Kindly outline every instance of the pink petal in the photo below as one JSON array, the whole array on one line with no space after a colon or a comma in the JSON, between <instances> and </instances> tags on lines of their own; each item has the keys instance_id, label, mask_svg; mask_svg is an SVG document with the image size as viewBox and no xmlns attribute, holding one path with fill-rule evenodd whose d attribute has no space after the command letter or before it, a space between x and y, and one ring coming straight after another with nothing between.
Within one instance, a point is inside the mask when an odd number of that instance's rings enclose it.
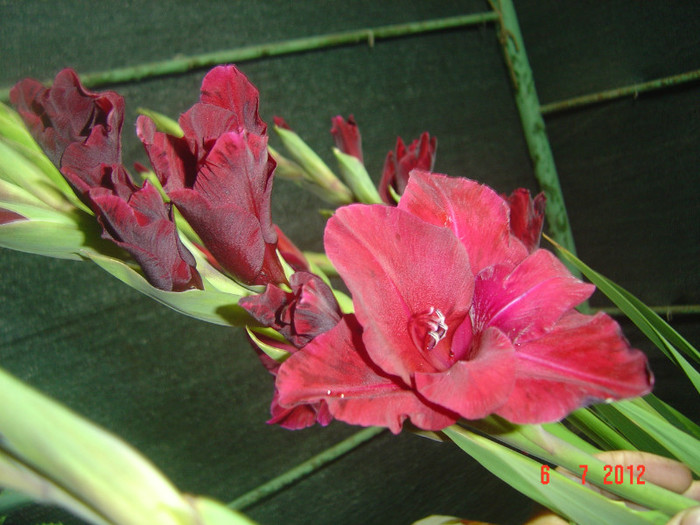
<instances>
[{"instance_id":1,"label":"pink petal","mask_svg":"<svg viewBox=\"0 0 700 525\"><path fill-rule=\"evenodd\" d=\"M324 401L335 418L349 423L364 426L386 426L395 434L400 432L403 423L408 417L418 427L428 430L438 430L455 423L456 417L448 411L434 408L423 401L398 379L393 379L378 372L364 350L359 326L352 316L346 316L336 327L313 340L305 347L287 359L282 365L278 373L276 385L278 389L280 406L291 408L295 406Z\"/></svg>"},{"instance_id":2,"label":"pink petal","mask_svg":"<svg viewBox=\"0 0 700 525\"><path fill-rule=\"evenodd\" d=\"M539 249L514 268L504 265L499 265L484 271L476 280L473 304L474 328L478 331L490 326L498 327L516 344L524 343L549 331L562 315L588 298L596 288L592 285L584 283L573 276L569 271L551 252Z\"/></svg>"},{"instance_id":3,"label":"pink petal","mask_svg":"<svg viewBox=\"0 0 700 525\"><path fill-rule=\"evenodd\" d=\"M559 420L575 409L597 402L644 395L651 390L653 379L647 367L647 359L643 353L630 347L616 322L602 312L594 316L588 316L573 312L564 317L550 333L517 348L517 367L515 387L506 403L496 413L512 422L520 424L537 423Z\"/></svg>"},{"instance_id":4,"label":"pink petal","mask_svg":"<svg viewBox=\"0 0 700 525\"><path fill-rule=\"evenodd\" d=\"M443 175L420 171L413 171L398 207L409 212L425 221L438 226L451 228L456 236L466 247L473 274L477 275L481 270L495 264L516 263L527 257L527 248L511 234L508 220L509 210L508 204L490 188L468 179L447 177Z\"/></svg>"},{"instance_id":5,"label":"pink petal","mask_svg":"<svg viewBox=\"0 0 700 525\"><path fill-rule=\"evenodd\" d=\"M328 409L327 404L323 401L310 405L299 405L292 408L287 408L280 406L278 399L280 394L275 390L270 410L272 418L267 421L268 424L276 424L289 430L296 430L306 428L313 425L317 422L322 426L326 426L331 422L333 418Z\"/></svg>"},{"instance_id":6,"label":"pink petal","mask_svg":"<svg viewBox=\"0 0 700 525\"><path fill-rule=\"evenodd\" d=\"M427 399L468 419L479 419L490 414L507 400L513 388L515 380L515 354L512 342L497 328L490 328L480 334L473 354L469 360L458 361L449 369L440 373L415 373L416 390Z\"/></svg>"},{"instance_id":7,"label":"pink petal","mask_svg":"<svg viewBox=\"0 0 700 525\"><path fill-rule=\"evenodd\" d=\"M446 337L440 344L448 348L454 331L467 314L472 299L473 281L465 250L449 229L431 225L402 210L382 205L352 205L340 208L328 222L325 233L325 249L352 294L357 317L365 331L363 338L372 360L388 374L399 376L409 385L414 371L434 372L438 369L424 349L417 347L411 330L413 321L439 309L447 325Z\"/></svg>"}]
</instances>

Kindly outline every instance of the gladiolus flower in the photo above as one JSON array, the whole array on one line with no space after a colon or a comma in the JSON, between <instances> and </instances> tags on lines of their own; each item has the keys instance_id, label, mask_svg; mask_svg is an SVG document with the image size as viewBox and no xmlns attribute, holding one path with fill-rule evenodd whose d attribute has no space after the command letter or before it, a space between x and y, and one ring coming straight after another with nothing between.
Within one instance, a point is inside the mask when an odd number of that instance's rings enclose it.
<instances>
[{"instance_id":1,"label":"gladiolus flower","mask_svg":"<svg viewBox=\"0 0 700 525\"><path fill-rule=\"evenodd\" d=\"M120 135L123 122L124 102L122 97L113 92L91 93L83 87L74 71L67 69L58 74L52 87L46 88L31 78L20 82L11 90L11 98L35 138L84 202L92 208L103 228L103 237L112 241L129 252L140 265L148 281L157 288L176 291L202 287L201 279L195 269L195 260L180 242L171 214L170 205L164 203L156 189L146 184L140 188L134 184L122 164Z\"/></svg>"},{"instance_id":2,"label":"gladiolus flower","mask_svg":"<svg viewBox=\"0 0 700 525\"><path fill-rule=\"evenodd\" d=\"M32 79L22 80L13 87L10 93L10 100L39 144L56 166L60 166L64 151L71 144L85 142L96 128L101 128L101 135L110 143L115 151L119 150L119 143L124 111L124 99L114 92L91 93L82 86L76 73L70 69L64 69L58 73L51 87L47 88L37 81Z\"/></svg>"},{"instance_id":3,"label":"gladiolus flower","mask_svg":"<svg viewBox=\"0 0 700 525\"><path fill-rule=\"evenodd\" d=\"M180 117L179 123L185 135L181 139L157 131L152 120L142 115L137 122L137 132L145 147L155 171L164 189L220 265L248 285L285 282L284 273L276 253L277 236L271 220L270 200L275 162L267 153L266 127L258 114L258 92L245 76L233 66L220 66L209 72L203 80L200 101Z\"/></svg>"},{"instance_id":4,"label":"gladiolus flower","mask_svg":"<svg viewBox=\"0 0 700 525\"><path fill-rule=\"evenodd\" d=\"M280 333L296 348L301 348L315 337L329 330L340 321L340 309L330 288L316 275L306 272L296 272L290 278L291 293L273 285L268 285L266 291L261 295L245 297L238 304L248 311L252 317L265 326L273 328Z\"/></svg>"},{"instance_id":5,"label":"gladiolus flower","mask_svg":"<svg viewBox=\"0 0 700 525\"><path fill-rule=\"evenodd\" d=\"M401 196L404 192L409 179L410 172L414 169L426 171L431 171L434 165L437 145L436 137L430 138L429 133L425 132L418 139L414 140L407 149L402 139L398 136L395 150L388 153L385 162L382 176L379 186L379 193L383 202L394 206L396 202L389 189L390 186L396 195Z\"/></svg>"},{"instance_id":6,"label":"gladiolus flower","mask_svg":"<svg viewBox=\"0 0 700 525\"><path fill-rule=\"evenodd\" d=\"M332 329L341 319L340 309L330 288L316 275L304 271L294 273L289 280L291 293L269 283L264 294L242 298L238 303L264 326L273 328L285 337L289 343L282 343L262 336L258 336L265 344L292 355L316 337ZM291 407L282 407L278 402L278 393L276 390L271 405L271 418L267 423L276 424L289 429L298 429L307 427L317 422L325 426L332 420L327 404L323 401ZM261 360L270 373L277 377L281 364L261 351L255 343L251 341Z\"/></svg>"},{"instance_id":7,"label":"gladiolus flower","mask_svg":"<svg viewBox=\"0 0 700 525\"><path fill-rule=\"evenodd\" d=\"M439 431L459 418L478 419L495 413L515 423L539 423L558 420L577 408L598 401L648 394L651 384L646 358L640 351L631 348L615 322L608 315L583 316L573 308L588 298L595 288L578 280L548 250L529 250L511 230L508 202L489 188L472 181L413 171L398 207L355 204L339 209L328 223L325 234L325 250L354 297L355 316L347 316L331 330L315 338L281 365L276 383L280 405L287 408L324 401L333 417L353 424L387 426L396 434L407 417L419 428Z\"/></svg>"}]
</instances>

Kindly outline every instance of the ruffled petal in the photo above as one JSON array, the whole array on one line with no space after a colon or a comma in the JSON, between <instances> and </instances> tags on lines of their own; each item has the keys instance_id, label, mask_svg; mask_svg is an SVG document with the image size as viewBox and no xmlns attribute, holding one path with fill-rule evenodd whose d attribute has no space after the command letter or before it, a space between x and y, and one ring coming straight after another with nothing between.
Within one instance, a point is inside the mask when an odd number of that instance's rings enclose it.
<instances>
[{"instance_id":1,"label":"ruffled petal","mask_svg":"<svg viewBox=\"0 0 700 525\"><path fill-rule=\"evenodd\" d=\"M147 116L142 115L138 117L136 125L137 134L144 146L154 171L165 191L169 192L193 184L192 180L188 180L188 175L196 172L197 161L189 149L188 142L183 138L179 138L157 131L155 123Z\"/></svg>"},{"instance_id":2,"label":"ruffled petal","mask_svg":"<svg viewBox=\"0 0 700 525\"><path fill-rule=\"evenodd\" d=\"M307 404L295 406L291 408L282 407L279 403L279 394L276 390L271 403L270 412L272 417L266 422L269 424L276 424L289 430L297 430L309 427L318 422L321 426L326 426L331 422L333 418L328 409L327 404L323 401L313 404Z\"/></svg>"},{"instance_id":3,"label":"ruffled petal","mask_svg":"<svg viewBox=\"0 0 700 525\"><path fill-rule=\"evenodd\" d=\"M404 421L409 418L417 427L429 430L439 430L454 423L457 418L448 411L432 407L421 399L398 379L381 374L369 359L364 349L361 337L361 329L352 316L347 316L331 330L321 335L286 360L282 365L278 373L276 385L279 392L279 404L288 408L324 401L333 417L351 424L388 427L394 434L399 433Z\"/></svg>"},{"instance_id":4,"label":"ruffled petal","mask_svg":"<svg viewBox=\"0 0 700 525\"><path fill-rule=\"evenodd\" d=\"M458 361L449 369L440 373L415 373L415 388L423 396L437 405L444 407L468 419L480 419L490 414L507 400L513 388L515 380L515 353L512 343L499 329L490 328L479 335L469 360Z\"/></svg>"},{"instance_id":5,"label":"ruffled petal","mask_svg":"<svg viewBox=\"0 0 700 525\"><path fill-rule=\"evenodd\" d=\"M512 422L520 424L539 423L559 420L575 409L592 403L644 395L650 392L654 380L648 369L646 356L638 350L631 348L614 320L602 312L592 317L573 312L564 317L550 333L517 348L517 366L515 386L508 400L496 413Z\"/></svg>"},{"instance_id":6,"label":"ruffled petal","mask_svg":"<svg viewBox=\"0 0 700 525\"><path fill-rule=\"evenodd\" d=\"M259 101L259 93L257 89L242 72L232 65L217 66L209 72L203 80L200 101L204 104L209 104L226 109L236 115L241 128L255 134L262 135L266 134L266 125L261 119L258 113Z\"/></svg>"},{"instance_id":7,"label":"ruffled petal","mask_svg":"<svg viewBox=\"0 0 700 525\"><path fill-rule=\"evenodd\" d=\"M490 188L468 179L448 177L444 175L414 170L398 207L434 225L450 228L466 248L473 274L478 275L481 270L498 263L503 264L519 262L527 256L527 250L521 242L511 235L508 218L509 208L505 200Z\"/></svg>"},{"instance_id":8,"label":"ruffled petal","mask_svg":"<svg viewBox=\"0 0 700 525\"><path fill-rule=\"evenodd\" d=\"M119 151L119 141L124 113L124 99L115 92L92 93L83 87L77 74L71 69L64 69L57 74L51 87L47 88L35 80L26 79L16 84L10 92L10 100L29 127L32 134L56 166L61 166L61 159L66 147L73 142L83 142L95 128L100 128Z\"/></svg>"},{"instance_id":9,"label":"ruffled petal","mask_svg":"<svg viewBox=\"0 0 700 525\"><path fill-rule=\"evenodd\" d=\"M270 200L274 162L267 154L267 138L243 132L237 133L233 132L220 136L197 174L193 187L171 191L169 196L203 241L206 247L223 267L247 283L262 284L285 281L284 273L275 252L277 237L271 221Z\"/></svg>"},{"instance_id":10,"label":"ruffled petal","mask_svg":"<svg viewBox=\"0 0 700 525\"><path fill-rule=\"evenodd\" d=\"M330 288L316 275L306 272L296 272L290 278L291 292L287 292L272 284L268 284L266 291L262 294L242 298L238 303L264 326L271 327L280 333L297 348L301 348L318 335L329 330L338 323L341 317L340 309Z\"/></svg>"},{"instance_id":11,"label":"ruffled petal","mask_svg":"<svg viewBox=\"0 0 700 525\"><path fill-rule=\"evenodd\" d=\"M557 322L562 315L588 298L596 288L592 285L584 283L573 276L568 270L551 252L540 249L529 256L513 269L505 265L498 265L484 271L476 279L473 307L474 328L478 331L490 326L498 327L517 345L544 334Z\"/></svg>"},{"instance_id":12,"label":"ruffled petal","mask_svg":"<svg viewBox=\"0 0 700 525\"><path fill-rule=\"evenodd\" d=\"M339 209L328 222L325 233L326 252L352 293L357 318L364 328L364 342L372 360L388 374L399 376L409 385L414 371L434 372L438 370L423 349L417 347L414 335L421 330L412 330L412 323L439 310L447 326L441 344L448 348L455 327L461 324L469 309L473 290L473 280L469 267L466 251L449 229L431 225L402 210L382 205L351 205Z\"/></svg>"},{"instance_id":13,"label":"ruffled petal","mask_svg":"<svg viewBox=\"0 0 700 525\"><path fill-rule=\"evenodd\" d=\"M181 243L174 225L158 191L147 183L127 200L106 191L91 192L91 200L105 231L103 236L110 239L129 252L140 265L150 283L163 290L183 291L192 288L202 288L201 278L195 269L195 260Z\"/></svg>"}]
</instances>

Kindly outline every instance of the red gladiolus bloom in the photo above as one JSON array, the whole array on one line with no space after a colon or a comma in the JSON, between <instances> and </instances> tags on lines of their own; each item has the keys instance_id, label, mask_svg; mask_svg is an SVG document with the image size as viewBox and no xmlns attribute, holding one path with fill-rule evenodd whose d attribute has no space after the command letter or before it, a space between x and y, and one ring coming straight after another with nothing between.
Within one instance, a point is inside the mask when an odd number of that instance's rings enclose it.
<instances>
[{"instance_id":1,"label":"red gladiolus bloom","mask_svg":"<svg viewBox=\"0 0 700 525\"><path fill-rule=\"evenodd\" d=\"M258 92L245 76L233 66L220 66L209 72L203 80L200 101L179 118L184 137L178 138L156 131L154 123L147 117L138 117L137 132L145 147L155 171L168 195L221 266L246 283L253 284L279 283L286 280L276 253L277 236L271 220L270 200L275 162L267 153L266 127L258 114Z\"/></svg>"},{"instance_id":2,"label":"red gladiolus bloom","mask_svg":"<svg viewBox=\"0 0 700 525\"><path fill-rule=\"evenodd\" d=\"M640 351L631 348L615 322L607 315L584 316L572 309L590 296L595 288L578 280L548 251L537 249L531 252L511 231L508 202L487 187L474 182L414 170L398 207L355 204L339 209L327 224L324 247L354 297L355 316L349 316L287 359L280 368L276 384L280 405L287 408L325 401L333 417L353 424L386 426L398 433L405 418L426 430L440 430L460 418L478 419L495 413L515 423L539 423L561 419L574 409L597 401L643 395L652 387L646 359Z\"/></svg>"},{"instance_id":3,"label":"red gladiolus bloom","mask_svg":"<svg viewBox=\"0 0 700 525\"><path fill-rule=\"evenodd\" d=\"M363 161L361 134L352 114L346 122L342 116L338 115L332 119L332 126L331 131L337 148L344 153L356 157L361 163Z\"/></svg>"},{"instance_id":4,"label":"red gladiolus bloom","mask_svg":"<svg viewBox=\"0 0 700 525\"><path fill-rule=\"evenodd\" d=\"M124 111L124 99L115 92L92 93L82 86L76 73L70 69L64 69L58 73L51 87L47 88L34 79L26 79L17 83L10 92L10 100L28 127L33 136L56 166L60 166L63 153L70 144L76 142L81 143L87 140L95 128L101 128L102 134L112 145L113 149L118 150Z\"/></svg>"},{"instance_id":5,"label":"red gladiolus bloom","mask_svg":"<svg viewBox=\"0 0 700 525\"><path fill-rule=\"evenodd\" d=\"M241 299L238 304L248 311L252 317L265 326L273 328L285 337L290 344L258 336L267 344L293 354L316 337L332 329L341 319L340 309L330 288L316 275L302 271L293 274L288 281L293 292L287 292L272 284L268 284L266 291L262 294ZM267 423L276 424L289 429L298 429L310 426L317 422L325 426L332 420L327 404L323 401L283 408L278 402L279 393L275 390L270 410L272 417ZM281 365L259 350L257 344L252 343L261 360L270 373L277 376Z\"/></svg>"},{"instance_id":6,"label":"red gladiolus bloom","mask_svg":"<svg viewBox=\"0 0 700 525\"><path fill-rule=\"evenodd\" d=\"M296 272L290 278L291 292L287 292L276 286L268 284L266 291L262 294L241 299L238 304L248 311L252 317L265 326L273 328L280 333L296 348L301 348L318 335L329 330L339 322L341 317L340 309L330 288L316 275L306 272Z\"/></svg>"},{"instance_id":7,"label":"red gladiolus bloom","mask_svg":"<svg viewBox=\"0 0 700 525\"><path fill-rule=\"evenodd\" d=\"M402 139L398 137L395 151L391 151L387 154L379 187L379 193L382 200L388 204L395 206L396 202L389 191L390 186L398 196L403 194L409 179L410 172L415 169L426 171L431 171L434 165L437 145L436 137L431 138L425 131L418 140L414 140L407 149Z\"/></svg>"},{"instance_id":8,"label":"red gladiolus bloom","mask_svg":"<svg viewBox=\"0 0 700 525\"><path fill-rule=\"evenodd\" d=\"M11 99L38 142L53 161L84 202L92 208L103 228L103 237L112 241L129 252L140 265L148 281L160 289L176 291L202 287L201 279L195 268L195 260L181 243L172 219L170 205L164 203L157 190L147 184L140 188L134 184L122 164L120 135L123 122L124 102L122 97L113 92L91 93L83 87L74 71L67 69L58 74L51 88L46 88L31 78L20 82L11 90Z\"/></svg>"}]
</instances>

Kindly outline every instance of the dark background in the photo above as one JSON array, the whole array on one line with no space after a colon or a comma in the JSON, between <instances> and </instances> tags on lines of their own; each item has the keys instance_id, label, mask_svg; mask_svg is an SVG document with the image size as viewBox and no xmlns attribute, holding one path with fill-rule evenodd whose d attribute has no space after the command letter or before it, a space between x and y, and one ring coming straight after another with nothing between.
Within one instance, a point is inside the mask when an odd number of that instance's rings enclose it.
<instances>
[{"instance_id":1,"label":"dark background","mask_svg":"<svg viewBox=\"0 0 700 525\"><path fill-rule=\"evenodd\" d=\"M2 250L0 259L0 366L126 439L146 455L182 490L229 501L357 431L343 424L292 432L266 425L272 382L247 345L242 331L213 326L185 318L135 292L91 264L50 259ZM439 138L436 171L478 179L505 193L519 186L537 190L493 24L377 42L252 61L239 65L261 92L261 115L270 124L273 115L283 116L332 166L330 117L353 112L362 130L366 163L376 181L398 134L410 141L426 130ZM546 122L579 253L584 261L653 305L700 304L700 172L700 90L694 84L547 117ZM16 2L0 0L0 85L7 86L26 76L47 80L65 66L86 73L198 53L338 31L484 11L489 6L483 1L410 1L126 2ZM440 444L406 433L398 436L383 435L285 491L246 510L260 524L353 523L407 524L435 512L500 523L521 523L532 505L449 444ZM700 68L700 3L680 2L519 0L515 3L542 104ZM126 97L124 162L147 161L132 129L137 107L144 106L175 117L196 102L204 69L186 74L111 87ZM286 181L275 182L273 218L302 249L321 250L322 218L314 211L325 204ZM698 417L691 387L625 323L626 332L634 344L649 351L657 377L657 395ZM7 519L6 525L63 519L67 525L77 519L35 508ZM698 316L672 319L691 343L700 343Z\"/></svg>"}]
</instances>

